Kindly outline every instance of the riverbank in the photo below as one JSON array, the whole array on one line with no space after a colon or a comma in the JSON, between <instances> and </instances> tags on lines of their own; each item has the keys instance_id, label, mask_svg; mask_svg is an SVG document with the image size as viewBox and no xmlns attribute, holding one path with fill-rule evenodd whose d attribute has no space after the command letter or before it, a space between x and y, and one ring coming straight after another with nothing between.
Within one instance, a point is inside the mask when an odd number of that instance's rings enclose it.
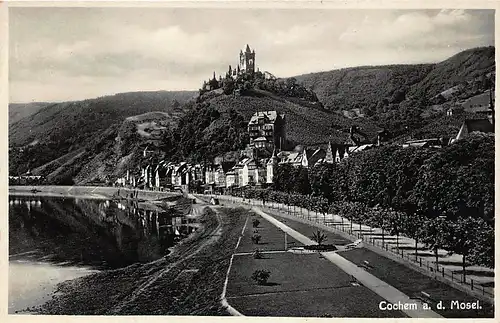
<instances>
[{"instance_id":1,"label":"riverbank","mask_svg":"<svg viewBox=\"0 0 500 323\"><path fill-rule=\"evenodd\" d=\"M9 260L9 280L8 297L9 301L8 310L8 314L30 314L33 308L42 305L51 299L52 294L56 291L56 287L60 283L95 273L97 271L86 268L70 266L60 266L53 264L40 262Z\"/></svg>"},{"instance_id":2,"label":"riverbank","mask_svg":"<svg viewBox=\"0 0 500 323\"><path fill-rule=\"evenodd\" d=\"M36 309L36 314L89 315L121 315L125 314L150 315L228 315L220 303L220 298L230 257L237 240L247 212L243 210L220 210L214 211L199 204L196 208L204 208L200 219L201 227L192 235L177 245L169 256L147 264L137 264L121 269L102 272L59 284L56 295L47 303Z\"/></svg>"},{"instance_id":3,"label":"riverbank","mask_svg":"<svg viewBox=\"0 0 500 323\"><path fill-rule=\"evenodd\" d=\"M145 190L133 189L118 187L83 186L9 186L9 195L15 196L46 197L67 197L87 199L101 199L124 198L128 198L133 197L140 200L151 201L159 200L171 197L179 197L183 195L179 192L165 192Z\"/></svg>"}]
</instances>

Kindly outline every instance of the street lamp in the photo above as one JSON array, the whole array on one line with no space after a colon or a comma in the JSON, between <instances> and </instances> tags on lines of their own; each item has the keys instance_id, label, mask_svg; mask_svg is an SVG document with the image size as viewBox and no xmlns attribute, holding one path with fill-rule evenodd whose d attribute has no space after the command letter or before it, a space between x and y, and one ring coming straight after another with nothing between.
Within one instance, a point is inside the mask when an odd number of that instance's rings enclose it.
<instances>
[{"instance_id":1,"label":"street lamp","mask_svg":"<svg viewBox=\"0 0 500 323\"><path fill-rule=\"evenodd\" d=\"M284 233L284 250L287 251L287 235L286 231L282 230L283 229L278 229Z\"/></svg>"}]
</instances>

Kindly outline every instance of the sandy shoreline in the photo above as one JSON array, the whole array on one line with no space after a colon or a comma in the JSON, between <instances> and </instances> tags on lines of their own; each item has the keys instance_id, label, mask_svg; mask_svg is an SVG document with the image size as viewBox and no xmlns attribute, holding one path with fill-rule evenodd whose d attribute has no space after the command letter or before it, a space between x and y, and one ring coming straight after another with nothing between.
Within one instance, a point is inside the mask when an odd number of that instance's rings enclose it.
<instances>
[{"instance_id":1,"label":"sandy shoreline","mask_svg":"<svg viewBox=\"0 0 500 323\"><path fill-rule=\"evenodd\" d=\"M34 314L31 310L48 302L56 292L58 284L70 280L89 275L98 271L83 267L67 266L60 266L49 263L30 261L9 260L9 275L8 298L8 314Z\"/></svg>"},{"instance_id":2,"label":"sandy shoreline","mask_svg":"<svg viewBox=\"0 0 500 323\"><path fill-rule=\"evenodd\" d=\"M132 189L120 187L81 186L9 186L9 196L50 197L66 197L86 199L95 199L104 200L118 197L125 198L129 198L131 194L137 193L137 198L145 200L155 200L167 197L180 196L181 194L177 192L165 192L145 190Z\"/></svg>"}]
</instances>

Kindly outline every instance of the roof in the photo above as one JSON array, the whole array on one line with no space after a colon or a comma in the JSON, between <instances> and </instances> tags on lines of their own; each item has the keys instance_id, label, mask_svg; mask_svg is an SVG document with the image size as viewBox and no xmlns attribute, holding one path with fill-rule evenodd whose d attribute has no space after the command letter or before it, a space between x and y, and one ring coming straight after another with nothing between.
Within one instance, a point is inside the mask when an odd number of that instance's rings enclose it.
<instances>
[{"instance_id":1,"label":"roof","mask_svg":"<svg viewBox=\"0 0 500 323\"><path fill-rule=\"evenodd\" d=\"M259 111L261 112L256 112L251 118L249 122L249 124L257 124L259 119L265 118L267 123L275 123L276 120L278 115L276 111Z\"/></svg>"},{"instance_id":2,"label":"roof","mask_svg":"<svg viewBox=\"0 0 500 323\"><path fill-rule=\"evenodd\" d=\"M365 150L372 147L374 145L372 144L366 144L362 145L353 147L349 147L348 149L349 153L361 151Z\"/></svg>"},{"instance_id":3,"label":"roof","mask_svg":"<svg viewBox=\"0 0 500 323\"><path fill-rule=\"evenodd\" d=\"M319 148L315 150L306 149L307 156L308 158L308 162L311 164L309 165L314 165L319 162L321 161L322 162L326 156L326 152L324 149L320 148Z\"/></svg>"},{"instance_id":4,"label":"roof","mask_svg":"<svg viewBox=\"0 0 500 323\"><path fill-rule=\"evenodd\" d=\"M494 132L494 127L492 123L487 119L470 119L464 121L465 126L466 126L469 133L476 131L485 133Z\"/></svg>"},{"instance_id":5,"label":"roof","mask_svg":"<svg viewBox=\"0 0 500 323\"><path fill-rule=\"evenodd\" d=\"M219 167L221 167L223 172L226 173L227 173L237 164L234 162L222 162Z\"/></svg>"},{"instance_id":6,"label":"roof","mask_svg":"<svg viewBox=\"0 0 500 323\"><path fill-rule=\"evenodd\" d=\"M408 142L403 144L402 146L403 148L410 147L423 147L428 146L429 142L425 141L421 142Z\"/></svg>"},{"instance_id":7,"label":"roof","mask_svg":"<svg viewBox=\"0 0 500 323\"><path fill-rule=\"evenodd\" d=\"M467 112L474 113L493 113L489 106L476 106L474 107L470 107L463 109Z\"/></svg>"},{"instance_id":8,"label":"roof","mask_svg":"<svg viewBox=\"0 0 500 323\"><path fill-rule=\"evenodd\" d=\"M426 143L432 141L438 141L441 139L437 138L430 138L426 139L422 139L406 141L405 144L422 143Z\"/></svg>"},{"instance_id":9,"label":"roof","mask_svg":"<svg viewBox=\"0 0 500 323\"><path fill-rule=\"evenodd\" d=\"M280 163L300 163L302 160L303 153L302 152L298 152L292 151L294 152L287 152L283 151L278 154L281 160Z\"/></svg>"}]
</instances>

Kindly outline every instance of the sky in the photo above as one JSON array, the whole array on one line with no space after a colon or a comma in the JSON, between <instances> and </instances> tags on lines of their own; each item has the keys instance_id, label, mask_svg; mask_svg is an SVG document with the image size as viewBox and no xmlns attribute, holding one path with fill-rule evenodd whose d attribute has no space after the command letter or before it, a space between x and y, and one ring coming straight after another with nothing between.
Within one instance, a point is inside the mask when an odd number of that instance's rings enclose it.
<instances>
[{"instance_id":1,"label":"sky","mask_svg":"<svg viewBox=\"0 0 500 323\"><path fill-rule=\"evenodd\" d=\"M279 78L352 66L439 62L463 50L474 47L494 45L494 10L465 10L459 9L423 10L300 9L182 8L9 8L9 102L55 102L87 99L121 92L167 90L197 90L213 73L224 74L230 64L234 67L237 63L240 50L248 44L256 53L256 65L262 71L269 71Z\"/></svg>"}]
</instances>

